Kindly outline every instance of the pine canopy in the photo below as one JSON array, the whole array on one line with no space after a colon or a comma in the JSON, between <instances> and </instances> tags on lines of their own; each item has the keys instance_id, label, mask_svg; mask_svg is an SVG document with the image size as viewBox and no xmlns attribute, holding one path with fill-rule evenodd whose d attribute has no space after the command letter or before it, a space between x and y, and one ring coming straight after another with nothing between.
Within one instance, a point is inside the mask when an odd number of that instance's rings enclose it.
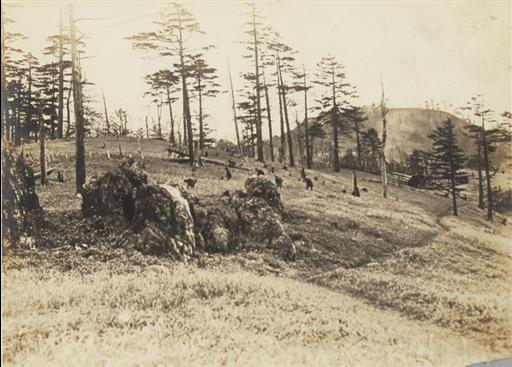
<instances>
[{"instance_id":1,"label":"pine canopy","mask_svg":"<svg viewBox=\"0 0 512 367\"><path fill-rule=\"evenodd\" d=\"M442 123L429 137L433 140L432 145L433 169L432 174L432 178L437 181L442 186L450 191L453 190L457 193L464 190L458 186L467 181L467 173L463 171L464 166L466 162L466 158L462 150L457 144L452 121L449 119ZM453 176L454 184L452 188L451 180Z\"/></svg>"}]
</instances>

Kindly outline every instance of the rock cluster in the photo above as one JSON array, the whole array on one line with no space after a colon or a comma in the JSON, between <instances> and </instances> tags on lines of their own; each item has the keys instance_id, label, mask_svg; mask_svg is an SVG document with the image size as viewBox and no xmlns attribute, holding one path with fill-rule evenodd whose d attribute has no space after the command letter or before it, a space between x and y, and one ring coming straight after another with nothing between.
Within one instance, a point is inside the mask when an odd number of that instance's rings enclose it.
<instances>
[{"instance_id":1,"label":"rock cluster","mask_svg":"<svg viewBox=\"0 0 512 367\"><path fill-rule=\"evenodd\" d=\"M295 249L292 241L285 231L281 222L283 207L279 192L273 182L262 176L249 177L245 183L245 191L226 192L221 196L197 200L183 187L175 184L157 185L149 184L147 175L135 160L125 162L117 169L92 179L84 187L82 209L84 216L118 216L126 220L132 233L130 237L135 246L144 253L167 254L177 259L185 261L199 250L225 253L244 247L262 247L276 249L289 259L295 259Z\"/></svg>"}]
</instances>

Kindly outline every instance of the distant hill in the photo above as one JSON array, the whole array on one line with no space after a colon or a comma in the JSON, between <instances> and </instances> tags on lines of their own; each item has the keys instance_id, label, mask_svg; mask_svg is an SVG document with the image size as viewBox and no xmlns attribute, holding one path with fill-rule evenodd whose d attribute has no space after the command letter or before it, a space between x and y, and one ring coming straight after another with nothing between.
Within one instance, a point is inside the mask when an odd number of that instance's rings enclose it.
<instances>
[{"instance_id":1,"label":"distant hill","mask_svg":"<svg viewBox=\"0 0 512 367\"><path fill-rule=\"evenodd\" d=\"M390 110L387 115L388 131L388 139L386 152L390 159L398 160L406 154L410 154L414 149L423 150L429 150L431 146L431 139L428 137L444 120L451 119L454 124L459 146L468 154L474 154L474 146L470 139L464 134L465 130L466 122L447 112L441 111L418 108L396 108ZM364 108L369 120L367 128L374 127L379 133L380 137L382 133L382 121L378 109L370 107Z\"/></svg>"},{"instance_id":2,"label":"distant hill","mask_svg":"<svg viewBox=\"0 0 512 367\"><path fill-rule=\"evenodd\" d=\"M415 149L422 150L429 150L431 146L431 141L427 136L444 121L449 118L454 122L458 143L467 154L473 154L474 148L470 139L464 134L466 122L447 112L441 111L418 108L394 108L389 111L387 115L388 137L386 148L386 152L389 159L399 161L409 154ZM382 133L382 123L379 108L368 106L363 108L368 117L368 121L363 123L362 130L366 130L370 128L375 128L381 137ZM354 134L347 135L342 133L340 138L341 152L349 148L353 148L356 146ZM329 124L330 115L321 116L320 120L324 125L326 133L330 135L331 131Z\"/></svg>"}]
</instances>

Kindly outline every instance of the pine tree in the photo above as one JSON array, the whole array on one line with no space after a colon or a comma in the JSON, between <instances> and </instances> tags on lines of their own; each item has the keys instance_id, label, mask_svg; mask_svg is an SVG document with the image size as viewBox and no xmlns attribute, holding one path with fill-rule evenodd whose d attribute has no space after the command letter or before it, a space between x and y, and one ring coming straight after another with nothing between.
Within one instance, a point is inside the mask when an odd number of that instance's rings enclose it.
<instances>
[{"instance_id":1,"label":"pine tree","mask_svg":"<svg viewBox=\"0 0 512 367\"><path fill-rule=\"evenodd\" d=\"M381 153L380 155L381 161L380 167L381 173L381 179L383 187L383 197L386 198L387 196L387 188L388 184L387 169L386 148L387 138L387 119L386 117L389 110L386 105L386 101L384 91L384 85L381 78L381 97L380 108L382 123Z\"/></svg>"},{"instance_id":2,"label":"pine tree","mask_svg":"<svg viewBox=\"0 0 512 367\"><path fill-rule=\"evenodd\" d=\"M238 120L237 115L237 110L233 85L231 70L228 62L228 70L230 85L231 97L232 101L233 119L235 127L235 131L237 143L238 151L240 153L242 153L242 147L240 137Z\"/></svg>"},{"instance_id":3,"label":"pine tree","mask_svg":"<svg viewBox=\"0 0 512 367\"><path fill-rule=\"evenodd\" d=\"M164 57L172 57L178 60L178 71L180 75L183 106L183 114L189 159L191 166L194 161L193 127L192 124L189 93L189 86L187 82L188 73L190 69L190 56L192 52L188 47L191 36L203 33L194 15L187 10L182 5L175 3L171 3L168 9L160 14L163 21L154 22L161 27L155 32L143 32L128 38L133 41L133 48L153 51Z\"/></svg>"},{"instance_id":4,"label":"pine tree","mask_svg":"<svg viewBox=\"0 0 512 367\"><path fill-rule=\"evenodd\" d=\"M412 153L407 157L406 165L406 169L408 173L414 176L424 176L424 177L428 175L429 165L429 154L420 150L414 149Z\"/></svg>"},{"instance_id":5,"label":"pine tree","mask_svg":"<svg viewBox=\"0 0 512 367\"><path fill-rule=\"evenodd\" d=\"M75 156L76 162L75 166L76 176L76 188L77 194L81 192L86 180L85 151L85 126L83 104L82 86L81 79L81 74L79 70L79 57L75 25L74 12L73 4L69 3L69 21L70 33L72 74L73 92L73 96L75 119Z\"/></svg>"},{"instance_id":6,"label":"pine tree","mask_svg":"<svg viewBox=\"0 0 512 367\"><path fill-rule=\"evenodd\" d=\"M345 114L344 113L346 120L350 123L350 127L355 136L356 142L357 165L360 169L362 166L362 151L361 134L364 127L364 122L368 121L368 118L362 108L358 107L353 107L346 109Z\"/></svg>"},{"instance_id":7,"label":"pine tree","mask_svg":"<svg viewBox=\"0 0 512 367\"><path fill-rule=\"evenodd\" d=\"M473 118L478 115L480 109L478 96L474 96L461 110L469 111L470 115L467 119L469 125L465 125L466 133L473 141L476 147L476 154L472 157L477 169L478 177L478 189L479 193L478 198L478 207L483 210L485 206L484 199L484 189L483 168L482 145L483 132L481 127Z\"/></svg>"},{"instance_id":8,"label":"pine tree","mask_svg":"<svg viewBox=\"0 0 512 367\"><path fill-rule=\"evenodd\" d=\"M486 216L488 221L493 221L494 201L493 179L498 169L492 161L492 153L496 150L499 143L510 141L510 133L504 124L496 125L496 121L493 116L493 111L489 108L485 108L481 95L476 95L461 109L470 112L466 120L470 123L465 126L467 135L472 139L476 147L476 154L472 157L478 173L478 178L479 200L478 204L479 208L483 209L487 208ZM493 128L487 127L488 122L497 126ZM506 113L501 116L507 117Z\"/></svg>"},{"instance_id":9,"label":"pine tree","mask_svg":"<svg viewBox=\"0 0 512 367\"><path fill-rule=\"evenodd\" d=\"M237 104L240 113L237 117L242 127L242 143L244 150L244 154L245 154L251 157L256 157L256 146L257 142L256 135L256 127L257 121L256 117L257 115L256 94L254 90L253 83L254 74L248 73L242 74L242 78L246 81L244 88L240 91L242 99Z\"/></svg>"},{"instance_id":10,"label":"pine tree","mask_svg":"<svg viewBox=\"0 0 512 367\"><path fill-rule=\"evenodd\" d=\"M493 221L494 209L494 196L493 179L498 171L499 167L494 165L492 161L492 153L496 151L499 143L508 142L510 141L510 132L503 124L493 128L486 128L486 123L495 124L496 122L491 114L493 111L489 109L482 110L476 115L480 115L481 119L481 136L482 156L486 182L487 194L487 214L486 216L488 221Z\"/></svg>"},{"instance_id":11,"label":"pine tree","mask_svg":"<svg viewBox=\"0 0 512 367\"><path fill-rule=\"evenodd\" d=\"M67 72L71 66L71 62L69 58L69 50L67 45L69 45L69 37L64 32L65 30L62 21L62 14L61 14L58 34L52 35L47 38L49 45L43 50L43 54L53 57L56 69L56 74L57 104L56 102L57 118L56 125L53 131L54 137L62 138L64 130L64 98L66 78L67 76L69 80L69 73ZM83 46L83 43L79 40L76 41L79 46Z\"/></svg>"},{"instance_id":12,"label":"pine tree","mask_svg":"<svg viewBox=\"0 0 512 367\"><path fill-rule=\"evenodd\" d=\"M343 72L344 66L337 61L335 57L330 55L321 58L320 62L317 64L318 70L316 78L313 82L325 88L320 99L317 100L318 105L315 109L320 110L329 110L331 115L331 125L333 133L333 142L332 157L334 171L338 172L340 169L339 142L340 116L344 109L351 106L348 99L354 95L352 86L347 82L345 73Z\"/></svg>"},{"instance_id":13,"label":"pine tree","mask_svg":"<svg viewBox=\"0 0 512 367\"><path fill-rule=\"evenodd\" d=\"M269 136L269 143L270 159L273 163L275 160L274 148L273 139L273 135L272 122L270 102L269 93L269 87L272 85L268 83L264 72L263 70L263 86L265 94L266 109L268 126Z\"/></svg>"},{"instance_id":14,"label":"pine tree","mask_svg":"<svg viewBox=\"0 0 512 367\"><path fill-rule=\"evenodd\" d=\"M485 206L484 199L484 193L483 170L482 147L482 132L481 127L476 125L471 124L465 126L466 133L473 141L477 149L475 154L471 157L478 174L478 207L483 210Z\"/></svg>"},{"instance_id":15,"label":"pine tree","mask_svg":"<svg viewBox=\"0 0 512 367\"><path fill-rule=\"evenodd\" d=\"M310 147L311 151L310 155L311 155L312 164L313 164L315 155L314 146L315 137L316 138L323 138L327 135L326 134L322 126L322 124L317 121L315 121L310 125L308 127L308 134L310 138Z\"/></svg>"},{"instance_id":16,"label":"pine tree","mask_svg":"<svg viewBox=\"0 0 512 367\"><path fill-rule=\"evenodd\" d=\"M379 169L379 165L381 162L380 156L381 152L381 141L376 130L371 128L366 131L362 132L361 137L361 163L363 167L373 169Z\"/></svg>"},{"instance_id":17,"label":"pine tree","mask_svg":"<svg viewBox=\"0 0 512 367\"><path fill-rule=\"evenodd\" d=\"M8 31L8 26L14 22L7 14L5 9L5 5L2 3L1 10L1 86L1 116L2 135L8 139L12 139L16 128L16 116L11 116L10 109L13 113L16 108L15 104L20 101L12 101L11 96L13 84L18 81L17 62L23 51L15 46L16 41L26 38L23 34Z\"/></svg>"},{"instance_id":18,"label":"pine tree","mask_svg":"<svg viewBox=\"0 0 512 367\"><path fill-rule=\"evenodd\" d=\"M265 39L266 35L263 29L261 21L261 17L257 12L255 4L249 4L249 10L247 14L248 20L245 24L246 28L244 33L249 37L246 41L241 43L246 44L248 52L243 57L251 61L252 72L250 74L254 77L250 79L253 83L255 111L254 116L254 124L250 127L255 130L256 144L256 159L262 163L264 160L264 153L262 129L262 119L261 92L263 91L262 74L262 63L261 58L262 48L265 43Z\"/></svg>"},{"instance_id":19,"label":"pine tree","mask_svg":"<svg viewBox=\"0 0 512 367\"><path fill-rule=\"evenodd\" d=\"M145 79L151 89L144 95L148 95L153 98L153 102L159 103L163 95L167 104L169 109L170 125L169 141L173 146L176 142L175 132L176 128L172 105L177 99L175 96L179 89L179 77L170 70L168 69L162 69L152 74L146 75Z\"/></svg>"},{"instance_id":20,"label":"pine tree","mask_svg":"<svg viewBox=\"0 0 512 367\"><path fill-rule=\"evenodd\" d=\"M198 124L199 146L200 151L204 150L207 142L210 142L207 135L211 132L205 119L208 115L204 110L204 98L212 98L221 93L220 84L217 83L217 70L209 65L205 59L203 54L200 53L192 56L193 61L191 71L191 76L194 80L193 87L198 103Z\"/></svg>"},{"instance_id":21,"label":"pine tree","mask_svg":"<svg viewBox=\"0 0 512 367\"><path fill-rule=\"evenodd\" d=\"M278 91L280 102L280 109L282 112L281 118L284 123L282 129L286 128L285 134L288 147L288 156L289 164L291 167L295 166L295 161L291 128L289 114L289 107L296 104L289 96L289 92L294 90L292 80L295 71L293 64L295 61L294 55L297 53L291 47L282 42L278 33L274 32L272 36L272 41L268 42L267 48L274 53L274 57L276 68ZM282 131L281 136L282 146L285 141Z\"/></svg>"},{"instance_id":22,"label":"pine tree","mask_svg":"<svg viewBox=\"0 0 512 367\"><path fill-rule=\"evenodd\" d=\"M438 182L440 186L452 195L452 200L453 214L458 216L457 199L457 194L464 190L459 186L467 180L467 175L463 170L466 159L462 150L457 144L453 123L449 118L436 129L432 133L429 137L432 141L432 154L433 160L432 175L432 179Z\"/></svg>"},{"instance_id":23,"label":"pine tree","mask_svg":"<svg viewBox=\"0 0 512 367\"><path fill-rule=\"evenodd\" d=\"M305 153L306 167L311 168L313 163L312 162L312 149L310 141L309 129L308 112L308 90L312 88L312 87L308 85L308 81L307 76L306 69L303 65L302 71L294 73L296 79L293 87L296 92L304 92L304 127L305 149Z\"/></svg>"}]
</instances>

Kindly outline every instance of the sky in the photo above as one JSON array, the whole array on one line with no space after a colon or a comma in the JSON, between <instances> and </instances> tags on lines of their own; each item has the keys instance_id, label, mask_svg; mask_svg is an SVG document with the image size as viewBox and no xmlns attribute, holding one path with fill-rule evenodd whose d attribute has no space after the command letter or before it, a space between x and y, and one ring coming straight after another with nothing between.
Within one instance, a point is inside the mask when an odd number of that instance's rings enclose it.
<instances>
[{"instance_id":1,"label":"sky","mask_svg":"<svg viewBox=\"0 0 512 367\"><path fill-rule=\"evenodd\" d=\"M297 65L305 66L312 78L319 58L331 53L344 65L347 78L357 89L360 97L354 102L360 106L380 102L382 78L389 107L424 107L426 100L433 99L443 109L449 111L464 104L472 95L481 94L489 105L499 113L511 110L511 5L509 1L496 2L394 1L349 2L335 1L256 1L257 8L268 24L281 34L284 41L297 51ZM127 37L143 31L156 30L160 10L167 6L165 2L147 1L83 1L74 3L76 18L88 18L78 23L79 31L85 35L86 46L83 67L87 79L95 84L88 91L97 101L98 110L103 111L101 95L105 94L109 109L122 108L128 111L129 127L134 130L144 126L145 115L156 120L156 110L143 95L148 90L143 77L162 68L172 67L173 60L133 49ZM218 69L219 83L229 92L228 60L236 89L241 87L240 73L249 71L250 67L242 56L244 51L240 41L246 40L243 30L247 8L242 1L194 1L184 3L185 7L195 15L206 35L191 40L193 46L211 44L217 45L208 55L209 64ZM47 44L46 37L58 32L60 11L66 24L68 19L68 3L40 1L35 2L11 1L5 11L16 22L9 25L9 31L23 33L28 37L18 45L38 56ZM235 139L230 92L205 102L205 111L210 114L209 123L214 130L213 137ZM277 90L271 91L271 107L276 122L278 114ZM303 117L301 102L303 96L297 96L296 114L299 120ZM178 119L182 120L179 100L174 107ZM323 91L316 87L311 92L310 100ZM168 112L164 110L162 123L169 123ZM295 122L295 111L291 111L292 119Z\"/></svg>"}]
</instances>

